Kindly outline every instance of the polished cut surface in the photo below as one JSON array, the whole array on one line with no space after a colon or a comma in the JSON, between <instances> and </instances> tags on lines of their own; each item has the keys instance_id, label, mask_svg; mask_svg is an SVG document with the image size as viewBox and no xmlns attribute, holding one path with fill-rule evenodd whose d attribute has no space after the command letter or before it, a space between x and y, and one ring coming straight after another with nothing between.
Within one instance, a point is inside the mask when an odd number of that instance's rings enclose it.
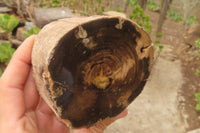
<instances>
[{"instance_id":1,"label":"polished cut surface","mask_svg":"<svg viewBox=\"0 0 200 133\"><path fill-rule=\"evenodd\" d=\"M120 17L92 16L94 17L73 18L63 19L49 24L42 29L35 42L32 55L32 61L35 80L40 94L59 118L61 118L67 125L76 128L85 127L89 127L97 122L109 117L115 116L121 112L139 95L143 88L150 73L152 63L153 53L152 43L147 33L140 27L130 20Z\"/></svg>"}]
</instances>

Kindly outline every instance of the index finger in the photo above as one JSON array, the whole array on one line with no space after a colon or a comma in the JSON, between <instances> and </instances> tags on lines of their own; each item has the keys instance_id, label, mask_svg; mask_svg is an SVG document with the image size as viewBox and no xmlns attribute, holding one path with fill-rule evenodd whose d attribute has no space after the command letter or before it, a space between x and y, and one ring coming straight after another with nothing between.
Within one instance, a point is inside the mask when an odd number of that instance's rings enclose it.
<instances>
[{"instance_id":1,"label":"index finger","mask_svg":"<svg viewBox=\"0 0 200 133\"><path fill-rule=\"evenodd\" d=\"M0 114L1 120L14 121L18 120L24 115L25 111L24 92L24 85L26 82L30 71L31 65L31 53L35 37L36 36L31 36L30 38L26 39L16 51L13 56L10 62L0 80Z\"/></svg>"},{"instance_id":2,"label":"index finger","mask_svg":"<svg viewBox=\"0 0 200 133\"><path fill-rule=\"evenodd\" d=\"M26 39L16 51L13 55L12 59L11 59L9 64L8 65L1 78L4 80L5 85L9 88L18 88L23 89L24 83L25 83L29 73L31 65L31 55L32 49L34 42L36 36L34 35Z\"/></svg>"}]
</instances>

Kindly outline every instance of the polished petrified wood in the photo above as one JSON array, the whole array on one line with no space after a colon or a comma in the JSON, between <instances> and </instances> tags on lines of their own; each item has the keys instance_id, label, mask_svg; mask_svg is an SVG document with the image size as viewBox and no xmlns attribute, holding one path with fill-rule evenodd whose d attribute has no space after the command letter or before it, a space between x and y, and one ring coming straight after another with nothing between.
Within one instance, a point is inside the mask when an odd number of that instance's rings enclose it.
<instances>
[{"instance_id":1,"label":"polished petrified wood","mask_svg":"<svg viewBox=\"0 0 200 133\"><path fill-rule=\"evenodd\" d=\"M32 54L32 60L34 76L39 93L59 118L61 118L67 125L76 128L85 127L89 127L97 122L109 117L115 116L124 110L141 92L148 78L151 68L153 53L152 42L147 33L143 29L133 22L126 18L118 17L92 16L94 17L89 17L69 18L56 21L45 26L38 35L35 42Z\"/></svg>"}]
</instances>

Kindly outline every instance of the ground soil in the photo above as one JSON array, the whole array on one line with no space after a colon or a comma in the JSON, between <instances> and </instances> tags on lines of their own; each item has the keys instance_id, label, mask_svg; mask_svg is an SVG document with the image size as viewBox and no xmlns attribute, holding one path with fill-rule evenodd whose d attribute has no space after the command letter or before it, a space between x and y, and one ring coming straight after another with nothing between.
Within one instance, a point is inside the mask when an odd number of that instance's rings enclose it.
<instances>
[{"instance_id":1,"label":"ground soil","mask_svg":"<svg viewBox=\"0 0 200 133\"><path fill-rule=\"evenodd\" d=\"M172 60L179 59L181 60L182 68L182 72L184 79L184 83L180 89L179 91L178 98L177 96L179 103L179 109L185 122L186 127L185 127L187 131L195 129L200 127L200 112L195 109L197 102L196 103L194 94L198 92L200 92L200 76L195 76L195 72L200 66L200 61L197 53L197 49L195 46L191 46L184 44L184 42L183 35L186 28L181 22L176 22L172 21L168 18L167 18L164 23L162 30L163 36L160 41L162 45L163 43L164 45L169 45L174 48L173 49L173 54L171 55L164 55L167 56ZM157 22L159 17L159 14L155 12L147 11L147 15L150 16L150 20L152 24L153 29L151 35L152 41L156 41L155 33L156 29Z\"/></svg>"}]
</instances>

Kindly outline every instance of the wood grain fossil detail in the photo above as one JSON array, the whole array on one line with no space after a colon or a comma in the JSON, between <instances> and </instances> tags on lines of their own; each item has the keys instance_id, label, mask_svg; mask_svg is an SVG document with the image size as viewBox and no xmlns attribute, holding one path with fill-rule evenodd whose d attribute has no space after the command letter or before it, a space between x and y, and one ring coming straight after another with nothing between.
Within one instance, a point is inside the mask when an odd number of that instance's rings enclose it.
<instances>
[{"instance_id":1,"label":"wood grain fossil detail","mask_svg":"<svg viewBox=\"0 0 200 133\"><path fill-rule=\"evenodd\" d=\"M91 17L83 17L62 19L51 23L45 26L38 35L35 42L32 53L32 62L35 81L39 92L42 97L59 118L61 118L67 125L76 128L85 127L89 127L97 122L107 118L115 116L124 110L141 92L149 76L152 64L153 54L152 42L148 34L140 27L129 19L118 17L93 16Z\"/></svg>"}]
</instances>

